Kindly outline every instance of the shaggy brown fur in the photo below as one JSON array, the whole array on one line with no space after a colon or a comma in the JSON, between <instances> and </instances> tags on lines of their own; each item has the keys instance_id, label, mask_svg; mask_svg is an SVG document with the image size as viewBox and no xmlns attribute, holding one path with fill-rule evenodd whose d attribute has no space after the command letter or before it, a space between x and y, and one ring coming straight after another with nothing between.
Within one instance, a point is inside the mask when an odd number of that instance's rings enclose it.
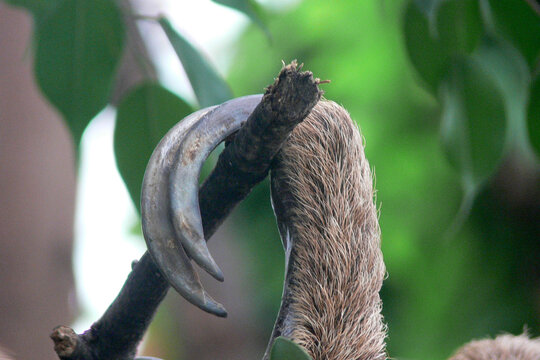
<instances>
[{"instance_id":1,"label":"shaggy brown fur","mask_svg":"<svg viewBox=\"0 0 540 360\"><path fill-rule=\"evenodd\" d=\"M281 308L271 337L286 336L304 347L314 360L386 360L385 347L386 328L382 319L379 293L385 273L385 269L380 248L380 234L370 168L364 154L361 135L345 110L333 102L321 100L303 123L296 127L278 155L272 169L272 199L283 243L287 253L287 271ZM450 360L540 360L540 340L531 340L526 335L518 336L503 335L493 340L474 341L461 348Z\"/></svg>"},{"instance_id":2,"label":"shaggy brown fur","mask_svg":"<svg viewBox=\"0 0 540 360\"><path fill-rule=\"evenodd\" d=\"M449 360L540 360L540 339L530 339L525 335L516 336L508 335L501 335L494 339L489 339L474 341L467 344L456 352L456 354Z\"/></svg>"},{"instance_id":3,"label":"shaggy brown fur","mask_svg":"<svg viewBox=\"0 0 540 360\"><path fill-rule=\"evenodd\" d=\"M285 248L290 247L286 286L280 315L276 324L274 335L285 335L301 345L317 360L385 359L385 326L382 319L379 293L385 273L385 269L380 248L380 232L374 198L371 172L363 150L361 135L346 111L333 102L323 100L319 102L305 121L297 126L279 154L272 173L273 201Z\"/></svg>"}]
</instances>

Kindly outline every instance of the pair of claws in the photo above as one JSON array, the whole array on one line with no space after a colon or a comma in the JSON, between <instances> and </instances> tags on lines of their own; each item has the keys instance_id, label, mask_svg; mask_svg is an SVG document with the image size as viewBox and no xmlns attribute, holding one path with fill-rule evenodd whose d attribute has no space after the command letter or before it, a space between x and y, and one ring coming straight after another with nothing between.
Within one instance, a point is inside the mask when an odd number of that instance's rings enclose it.
<instances>
[{"instance_id":1,"label":"pair of claws","mask_svg":"<svg viewBox=\"0 0 540 360\"><path fill-rule=\"evenodd\" d=\"M223 317L227 315L225 308L206 293L192 264L191 259L220 282L224 275L208 251L205 240L199 206L198 192L199 188L199 173L204 162L212 150L227 137L239 129L260 102L262 95L252 95L231 100L221 105L202 109L188 116L172 128L164 137L154 151L147 166L142 186L141 205L142 227L148 249L155 262L172 287L181 294L184 298L205 311Z\"/></svg>"}]
</instances>

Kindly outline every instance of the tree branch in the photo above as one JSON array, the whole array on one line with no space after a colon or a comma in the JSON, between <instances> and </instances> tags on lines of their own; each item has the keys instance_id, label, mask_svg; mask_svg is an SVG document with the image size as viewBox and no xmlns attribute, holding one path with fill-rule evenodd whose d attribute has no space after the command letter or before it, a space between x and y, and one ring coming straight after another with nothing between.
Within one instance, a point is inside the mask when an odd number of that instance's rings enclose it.
<instances>
[{"instance_id":1,"label":"tree branch","mask_svg":"<svg viewBox=\"0 0 540 360\"><path fill-rule=\"evenodd\" d=\"M534 11L535 11L538 16L540 16L540 3L538 1L534 0L525 0L532 9Z\"/></svg>"},{"instance_id":2,"label":"tree branch","mask_svg":"<svg viewBox=\"0 0 540 360\"><path fill-rule=\"evenodd\" d=\"M313 78L311 72L300 72L301 69L294 60L290 65L284 66L274 83L268 87L261 101L242 128L221 154L215 168L201 188L199 194L200 207L205 236L208 240L236 204L243 200L255 185L267 175L271 161L294 127L306 117L321 97L322 91L318 88L319 80ZM124 360L133 359L136 349L156 310L166 294L169 286L147 252L134 266L131 273L119 294L99 321L93 324L85 333L78 335L70 328L63 326L55 328L51 336L60 360Z\"/></svg>"},{"instance_id":3,"label":"tree branch","mask_svg":"<svg viewBox=\"0 0 540 360\"><path fill-rule=\"evenodd\" d=\"M260 103L255 109L234 139L221 154L214 170L203 184L199 193L199 199L204 231L206 239L210 237L238 202L244 199L254 186L267 176L272 159L295 126L304 119L319 100L322 95L322 91L318 89L319 79L314 79L311 72L300 72L301 69L294 60L290 65L284 66L274 83L268 87Z\"/></svg>"}]
</instances>

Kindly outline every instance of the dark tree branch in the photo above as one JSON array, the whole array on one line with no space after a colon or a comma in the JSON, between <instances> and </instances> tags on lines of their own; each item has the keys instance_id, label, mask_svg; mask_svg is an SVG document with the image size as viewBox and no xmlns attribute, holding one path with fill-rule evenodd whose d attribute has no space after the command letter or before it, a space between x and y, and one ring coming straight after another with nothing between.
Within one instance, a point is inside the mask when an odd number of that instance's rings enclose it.
<instances>
[{"instance_id":1,"label":"dark tree branch","mask_svg":"<svg viewBox=\"0 0 540 360\"><path fill-rule=\"evenodd\" d=\"M540 2L537 0L525 0L531 8L535 11L538 16L540 16Z\"/></svg>"},{"instance_id":2,"label":"dark tree branch","mask_svg":"<svg viewBox=\"0 0 540 360\"><path fill-rule=\"evenodd\" d=\"M147 251L138 262L134 263L132 271L114 302L110 306L99 320L92 325L90 329L81 335L77 335L71 328L60 326L54 329L51 337L54 343L54 347L60 359L86 360L127 359L133 359L138 344L142 338L158 306L165 296L170 287L155 265Z\"/></svg>"},{"instance_id":3,"label":"dark tree branch","mask_svg":"<svg viewBox=\"0 0 540 360\"><path fill-rule=\"evenodd\" d=\"M306 117L321 97L322 91L318 89L319 80L313 78L311 72L301 72L295 61L283 68L274 83L268 87L261 101L239 132L222 153L214 170L200 189L200 206L204 230L207 239L211 236L237 203L245 198L252 188L266 176L271 162L292 129ZM78 335L70 328L64 326L56 327L51 335L59 358L63 360L124 360L133 359L136 349L156 310L170 288L147 252L136 264L119 294L99 321L93 324L85 333Z\"/></svg>"},{"instance_id":4,"label":"dark tree branch","mask_svg":"<svg viewBox=\"0 0 540 360\"><path fill-rule=\"evenodd\" d=\"M322 91L318 89L319 79L314 79L311 72L301 72L294 60L290 65L284 66L274 83L268 87L260 103L255 109L234 139L221 154L214 170L203 184L199 193L199 199L204 231L206 239L210 237L238 202L244 199L254 186L267 176L271 161L293 128L306 117L321 97Z\"/></svg>"}]
</instances>

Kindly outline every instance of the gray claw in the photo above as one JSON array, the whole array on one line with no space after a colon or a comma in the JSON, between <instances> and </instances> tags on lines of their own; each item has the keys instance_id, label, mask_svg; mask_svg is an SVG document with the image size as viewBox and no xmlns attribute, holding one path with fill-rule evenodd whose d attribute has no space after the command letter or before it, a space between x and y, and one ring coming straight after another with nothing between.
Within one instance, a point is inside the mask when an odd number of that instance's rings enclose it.
<instances>
[{"instance_id":1,"label":"gray claw","mask_svg":"<svg viewBox=\"0 0 540 360\"><path fill-rule=\"evenodd\" d=\"M149 251L157 265L170 284L185 298L195 305L208 312L221 316L227 316L224 308L209 297L204 291L191 262L177 238L170 220L170 214L168 186L169 176L177 149L185 132L203 115L211 109L204 109L187 117L170 130L155 149L148 164L143 181L141 200L142 229Z\"/></svg>"},{"instance_id":2,"label":"gray claw","mask_svg":"<svg viewBox=\"0 0 540 360\"><path fill-rule=\"evenodd\" d=\"M200 169L211 151L228 136L239 129L260 101L263 95L253 95L231 100L209 111L193 124L183 139L178 149L178 154L170 174L170 199L171 213L175 232L187 253L194 261L218 280L223 280L223 274L209 253L204 236L198 198L199 178Z\"/></svg>"},{"instance_id":3,"label":"gray claw","mask_svg":"<svg viewBox=\"0 0 540 360\"><path fill-rule=\"evenodd\" d=\"M203 310L225 318L227 313L223 306L212 299L204 290L190 260L190 257L218 280L223 280L223 274L209 253L204 237L198 199L198 183L199 173L203 163L209 154L221 141L239 128L260 101L262 95L254 95L232 100L219 106L203 109L185 118L169 131L154 150L147 167L143 182L141 200L141 211L143 232L149 251L157 265L172 287L186 299Z\"/></svg>"}]
</instances>

